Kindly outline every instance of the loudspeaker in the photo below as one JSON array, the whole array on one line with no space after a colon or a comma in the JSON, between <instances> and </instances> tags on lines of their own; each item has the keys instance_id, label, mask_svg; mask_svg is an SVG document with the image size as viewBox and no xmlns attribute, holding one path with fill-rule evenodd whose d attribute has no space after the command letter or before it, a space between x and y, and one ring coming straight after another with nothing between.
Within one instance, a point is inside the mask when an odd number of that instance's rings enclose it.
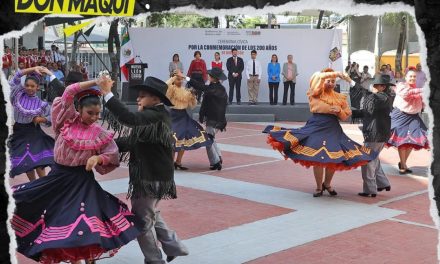
<instances>
[{"instance_id":1,"label":"loudspeaker","mask_svg":"<svg viewBox=\"0 0 440 264\"><path fill-rule=\"evenodd\" d=\"M42 50L44 47L43 37L38 37L38 50Z\"/></svg>"},{"instance_id":2,"label":"loudspeaker","mask_svg":"<svg viewBox=\"0 0 440 264\"><path fill-rule=\"evenodd\" d=\"M137 90L129 88L129 84L128 82L124 82L122 85L121 101L125 102L126 103L136 103L136 101L138 94Z\"/></svg>"}]
</instances>

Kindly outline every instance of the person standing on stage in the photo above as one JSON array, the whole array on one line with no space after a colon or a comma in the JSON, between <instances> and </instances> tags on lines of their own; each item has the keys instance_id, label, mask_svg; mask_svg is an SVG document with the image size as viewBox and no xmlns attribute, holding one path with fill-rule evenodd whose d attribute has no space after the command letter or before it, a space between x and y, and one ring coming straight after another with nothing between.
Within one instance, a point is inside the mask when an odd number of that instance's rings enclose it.
<instances>
[{"instance_id":1,"label":"person standing on stage","mask_svg":"<svg viewBox=\"0 0 440 264\"><path fill-rule=\"evenodd\" d=\"M278 58L276 54L272 54L271 61L272 62L268 63L267 70L268 77L269 93L269 97L270 105L277 105L278 101L278 91L280 79L280 65L278 62Z\"/></svg>"},{"instance_id":2,"label":"person standing on stage","mask_svg":"<svg viewBox=\"0 0 440 264\"><path fill-rule=\"evenodd\" d=\"M212 144L212 142L203 128L199 123L190 117L186 110L188 109L192 109L197 105L196 96L197 92L193 89L186 89L182 84L181 71L175 71L175 75L166 82L168 87L166 95L173 105L170 109L170 112L172 128L175 141L174 146L174 153L177 153L177 157L174 163L175 170L179 169L182 170L187 170L187 167L182 166L182 159L185 151L198 149L198 148Z\"/></svg>"},{"instance_id":3,"label":"person standing on stage","mask_svg":"<svg viewBox=\"0 0 440 264\"><path fill-rule=\"evenodd\" d=\"M370 149L360 145L349 138L343 131L339 121L345 121L350 117L351 111L345 95L335 92L334 89L337 77L345 80L348 76L339 72L335 72L331 69L325 69L321 72L317 72L312 75L310 82L310 87L307 93L309 100L310 110L313 114L304 127L296 129L289 129L272 126L266 127L263 133L268 133L268 143L275 149L279 150L284 156L289 158L303 166L308 167L313 166L313 171L316 183L316 188L313 197L321 197L326 189L330 195L334 196L338 194L331 186L332 179L336 170L349 170L366 164L378 155Z\"/></svg>"},{"instance_id":4,"label":"person standing on stage","mask_svg":"<svg viewBox=\"0 0 440 264\"><path fill-rule=\"evenodd\" d=\"M420 114L424 106L423 99L423 88L416 87L416 79L417 73L413 70L409 70L405 77L405 82L397 83L395 90L396 96L393 103L394 110L391 113L391 136L388 142L387 146L395 146L398 150L400 161L398 164L400 174L412 173L412 170L408 169L407 162L409 156L412 150L429 149L429 144L427 136L427 128L420 116Z\"/></svg>"},{"instance_id":5,"label":"person standing on stage","mask_svg":"<svg viewBox=\"0 0 440 264\"><path fill-rule=\"evenodd\" d=\"M178 54L174 54L172 58L172 60L169 64L169 71L170 77L173 77L175 72L175 71L179 70L179 71L183 72L183 66L181 62L180 61L179 56Z\"/></svg>"},{"instance_id":6,"label":"person standing on stage","mask_svg":"<svg viewBox=\"0 0 440 264\"><path fill-rule=\"evenodd\" d=\"M257 51L252 49L251 54L251 60L248 61L246 65L246 72L248 89L249 97L249 104L252 105L256 105L258 101L258 97L260 82L261 81L262 69L261 63L256 59L257 55Z\"/></svg>"},{"instance_id":7,"label":"person standing on stage","mask_svg":"<svg viewBox=\"0 0 440 264\"><path fill-rule=\"evenodd\" d=\"M298 72L296 63L293 62L293 56L288 54L287 58L287 62L283 64L283 69L282 71L284 87L283 101L283 105L287 105L288 92L290 87L290 104L293 105L295 104L295 95L296 77L298 76Z\"/></svg>"},{"instance_id":8,"label":"person standing on stage","mask_svg":"<svg viewBox=\"0 0 440 264\"><path fill-rule=\"evenodd\" d=\"M244 63L242 58L237 56L238 52L236 48L234 48L230 51L232 52L232 57L228 58L226 65L228 71L229 89L229 104L232 104L233 99L234 95L234 88L236 91L236 101L239 106L241 103L241 89L242 73L244 69Z\"/></svg>"},{"instance_id":9,"label":"person standing on stage","mask_svg":"<svg viewBox=\"0 0 440 264\"><path fill-rule=\"evenodd\" d=\"M187 77L189 77L198 81L205 83L207 80L207 69L205 61L201 58L201 52L199 51L195 51L194 54L194 61L193 59L188 70ZM202 91L198 91L197 96L197 100L199 104L201 101Z\"/></svg>"},{"instance_id":10,"label":"person standing on stage","mask_svg":"<svg viewBox=\"0 0 440 264\"><path fill-rule=\"evenodd\" d=\"M223 62L221 60L220 54L219 52L215 52L214 56L214 60L211 63L211 69L215 67L219 68L223 70Z\"/></svg>"},{"instance_id":11,"label":"person standing on stage","mask_svg":"<svg viewBox=\"0 0 440 264\"><path fill-rule=\"evenodd\" d=\"M364 138L364 146L380 154L386 143L389 139L391 134L391 120L390 115L392 108L393 100L391 93L390 86L395 86L394 82L391 84L390 76L386 74L377 75L372 82L372 91L370 91L359 84L355 84L355 82L348 78L346 80L350 82L354 90L358 93L363 94L363 103L362 107L363 123L362 130ZM357 194L365 197L376 197L377 193L384 190L391 191L391 185L382 168L379 156L372 160L361 168L363 181L363 191Z\"/></svg>"},{"instance_id":12,"label":"person standing on stage","mask_svg":"<svg viewBox=\"0 0 440 264\"><path fill-rule=\"evenodd\" d=\"M46 176L45 167L50 166L54 163L54 154L53 150L55 142L53 138L48 135L41 129L41 125L50 125L50 107L48 103L41 100L36 94L39 87L40 79L44 73L50 73L47 69L38 66L17 71L9 83L11 87L10 101L13 107L15 124L13 126L13 132L10 138L9 144L11 165L10 178L25 172L30 181L36 180L35 170L39 177ZM21 83L21 77L25 76L24 87ZM56 78L51 74L50 81Z\"/></svg>"},{"instance_id":13,"label":"person standing on stage","mask_svg":"<svg viewBox=\"0 0 440 264\"><path fill-rule=\"evenodd\" d=\"M205 129L212 141L212 145L208 145L206 148L210 164L210 170L221 170L223 162L220 150L215 141L215 134L219 131L224 131L226 127L227 123L225 114L228 102L228 96L224 87L219 81L226 80L226 76L220 68L214 68L208 71L209 79L209 85L206 85L198 81L187 77L186 79L190 85L196 89L204 91L204 98L199 113L199 119L200 123L206 123L206 129ZM182 74L181 77L185 77Z\"/></svg>"},{"instance_id":14,"label":"person standing on stage","mask_svg":"<svg viewBox=\"0 0 440 264\"><path fill-rule=\"evenodd\" d=\"M177 199L174 177L173 142L173 133L171 127L171 117L164 105L173 106L166 96L167 87L166 83L154 77L147 77L142 84L135 85L128 88L138 90L138 112L132 112L110 92L114 81L109 79L100 87L104 97L106 107L109 111L108 118L115 131L121 135L130 134L116 139L119 150L122 154L122 161L128 158L129 174L129 188L127 197L131 199L132 211L143 220L142 234L137 239L144 257L144 264L165 264L162 253L158 245L158 241L160 242L169 262L178 256L188 255L188 250L182 243L175 232L169 228L162 218L158 209L158 205L162 199Z\"/></svg>"}]
</instances>

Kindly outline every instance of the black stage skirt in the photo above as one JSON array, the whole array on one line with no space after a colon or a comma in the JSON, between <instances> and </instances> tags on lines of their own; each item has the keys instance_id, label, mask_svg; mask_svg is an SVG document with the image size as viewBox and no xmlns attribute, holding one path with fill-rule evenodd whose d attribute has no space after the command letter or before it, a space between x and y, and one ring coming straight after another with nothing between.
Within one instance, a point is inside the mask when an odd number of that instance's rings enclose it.
<instances>
[{"instance_id":1,"label":"black stage skirt","mask_svg":"<svg viewBox=\"0 0 440 264\"><path fill-rule=\"evenodd\" d=\"M391 136L387 144L388 148L392 146L399 148L411 148L416 150L425 149L429 149L429 142L427 136L427 128L423 121L418 114L408 114L401 111L397 108L394 108L390 115L391 117Z\"/></svg>"},{"instance_id":2,"label":"black stage skirt","mask_svg":"<svg viewBox=\"0 0 440 264\"><path fill-rule=\"evenodd\" d=\"M307 122L305 126L297 129L289 129L271 126L266 127L263 133L268 133L268 143L275 149L279 150L285 157L293 160L294 162L306 167L315 166L321 166L336 170L349 170L366 164L377 156L378 153L374 152L350 139L343 131L336 116L328 114L314 114Z\"/></svg>"},{"instance_id":3,"label":"black stage skirt","mask_svg":"<svg viewBox=\"0 0 440 264\"><path fill-rule=\"evenodd\" d=\"M16 210L13 216L12 225L15 232L18 246L17 250L28 258L45 263L77 261L83 259L98 259L114 255L120 247L128 243L139 235L142 227L141 221L129 211L126 205L116 197L103 190L94 177L93 172L85 171L85 166L71 167L55 164L47 176L25 184L13 186L13 197L16 202Z\"/></svg>"},{"instance_id":4,"label":"black stage skirt","mask_svg":"<svg viewBox=\"0 0 440 264\"><path fill-rule=\"evenodd\" d=\"M202 126L196 121L190 117L186 110L175 109L171 109L172 129L174 134L175 144L174 144L176 152L182 150L193 150L202 147L211 145L213 141L204 130Z\"/></svg>"},{"instance_id":5,"label":"black stage skirt","mask_svg":"<svg viewBox=\"0 0 440 264\"><path fill-rule=\"evenodd\" d=\"M41 129L40 125L36 125L33 123L25 124L15 123L13 127L13 133L10 138L8 144L10 154L11 166L10 177L12 177L32 170L39 167L51 166L54 162L54 153L53 151L55 142L53 138L48 135Z\"/></svg>"}]
</instances>

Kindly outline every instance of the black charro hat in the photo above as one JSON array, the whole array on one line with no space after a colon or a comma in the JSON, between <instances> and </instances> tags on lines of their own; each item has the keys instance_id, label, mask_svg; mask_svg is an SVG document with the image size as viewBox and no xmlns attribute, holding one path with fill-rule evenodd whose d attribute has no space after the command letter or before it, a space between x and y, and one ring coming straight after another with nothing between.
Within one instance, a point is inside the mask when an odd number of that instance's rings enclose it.
<instances>
[{"instance_id":1,"label":"black charro hat","mask_svg":"<svg viewBox=\"0 0 440 264\"><path fill-rule=\"evenodd\" d=\"M82 73L74 71L70 71L65 79L65 82L68 83L74 83L83 82L83 77Z\"/></svg>"},{"instance_id":2,"label":"black charro hat","mask_svg":"<svg viewBox=\"0 0 440 264\"><path fill-rule=\"evenodd\" d=\"M389 86L395 86L395 83L392 83L391 80L390 76L386 74L377 74L371 83L371 85L380 84L386 85Z\"/></svg>"},{"instance_id":3,"label":"black charro hat","mask_svg":"<svg viewBox=\"0 0 440 264\"><path fill-rule=\"evenodd\" d=\"M226 80L227 78L225 74L224 75L223 70L217 67L216 67L212 68L213 69L207 71L209 75L219 80Z\"/></svg>"},{"instance_id":4,"label":"black charro hat","mask_svg":"<svg viewBox=\"0 0 440 264\"><path fill-rule=\"evenodd\" d=\"M130 88L145 91L159 97L164 104L168 106L174 106L166 96L166 94L168 87L166 83L159 79L154 77L149 76L144 80L143 84L139 84L130 86Z\"/></svg>"}]
</instances>

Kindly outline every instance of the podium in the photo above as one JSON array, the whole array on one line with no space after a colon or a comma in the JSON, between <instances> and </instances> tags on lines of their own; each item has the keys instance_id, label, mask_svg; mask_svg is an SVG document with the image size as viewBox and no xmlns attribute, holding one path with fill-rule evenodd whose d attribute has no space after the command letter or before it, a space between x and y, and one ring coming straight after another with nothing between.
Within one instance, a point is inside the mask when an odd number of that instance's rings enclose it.
<instances>
[{"instance_id":1,"label":"podium","mask_svg":"<svg viewBox=\"0 0 440 264\"><path fill-rule=\"evenodd\" d=\"M122 86L121 97L121 101L125 102L126 103L136 103L136 100L138 95L138 91L134 89L128 88L131 86L143 83L145 78L145 69L149 67L147 63L134 63L132 64L126 64L126 65L128 69L128 82L124 82Z\"/></svg>"}]
</instances>

